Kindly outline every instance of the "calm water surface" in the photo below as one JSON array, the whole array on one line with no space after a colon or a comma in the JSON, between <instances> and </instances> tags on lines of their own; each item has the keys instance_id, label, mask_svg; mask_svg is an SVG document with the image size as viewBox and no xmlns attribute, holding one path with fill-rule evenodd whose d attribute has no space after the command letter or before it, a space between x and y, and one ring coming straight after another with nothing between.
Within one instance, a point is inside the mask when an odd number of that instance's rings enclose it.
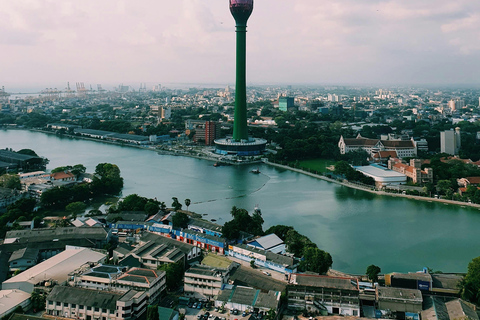
<instances>
[{"instance_id":1,"label":"calm water surface","mask_svg":"<svg viewBox=\"0 0 480 320\"><path fill-rule=\"evenodd\" d=\"M415 271L428 267L446 272L466 272L467 264L471 259L480 255L480 212L476 209L374 195L312 178L304 175L263 165L259 167L262 173L258 175L249 172L253 167L243 166L213 167L212 162L183 157L159 155L155 152L88 141L63 138L47 134L13 130L0 130L0 148L8 147L17 150L29 148L50 160L49 169L65 165L84 164L89 172L93 172L98 163L106 162L118 164L125 181L123 196L134 193L147 197L156 197L170 205L173 197L178 197L181 202L187 197L193 201L189 209L206 215L207 219L216 219L220 224L231 219L229 212L233 205L251 210L258 204L265 220L264 229L277 224L293 225L299 232L306 235L321 248L331 253L334 261L334 268L342 271L362 274L371 263L381 267L383 272L400 272Z\"/></svg>"}]
</instances>

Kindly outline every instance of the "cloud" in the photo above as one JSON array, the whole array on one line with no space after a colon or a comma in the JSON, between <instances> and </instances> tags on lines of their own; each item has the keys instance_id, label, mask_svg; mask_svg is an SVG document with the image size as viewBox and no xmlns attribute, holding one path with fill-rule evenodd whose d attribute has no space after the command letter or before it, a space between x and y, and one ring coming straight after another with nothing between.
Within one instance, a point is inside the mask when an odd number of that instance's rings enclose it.
<instances>
[{"instance_id":1,"label":"cloud","mask_svg":"<svg viewBox=\"0 0 480 320\"><path fill-rule=\"evenodd\" d=\"M234 21L229 12L227 0L182 0L170 1L144 0L135 2L124 0L61 0L0 0L0 49L6 58L0 61L0 82L7 78L42 80L46 78L75 81L94 81L213 82L234 82L235 42ZM423 81L445 79L452 81L479 81L468 71L480 67L480 3L476 0L334 0L257 0L248 24L247 43L248 82L344 82ZM467 68L464 62L467 57L470 64ZM468 78L458 76L463 72Z\"/></svg>"}]
</instances>

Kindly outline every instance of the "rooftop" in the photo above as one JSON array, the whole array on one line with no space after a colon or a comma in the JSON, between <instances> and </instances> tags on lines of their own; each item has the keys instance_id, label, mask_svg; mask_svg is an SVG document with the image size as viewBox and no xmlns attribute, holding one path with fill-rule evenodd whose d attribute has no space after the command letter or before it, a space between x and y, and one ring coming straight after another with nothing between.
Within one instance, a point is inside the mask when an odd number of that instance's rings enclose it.
<instances>
[{"instance_id":1,"label":"rooftop","mask_svg":"<svg viewBox=\"0 0 480 320\"><path fill-rule=\"evenodd\" d=\"M294 274L293 277L294 281L293 284L306 286L319 287L338 289L351 290L358 291L357 284L357 279L348 278L332 277L316 275L298 274Z\"/></svg>"},{"instance_id":2,"label":"rooftop","mask_svg":"<svg viewBox=\"0 0 480 320\"><path fill-rule=\"evenodd\" d=\"M48 301L55 301L72 304L76 304L105 309L116 310L116 302L125 294L115 292L87 289L75 287L70 287L57 285L51 291L47 298Z\"/></svg>"},{"instance_id":3,"label":"rooftop","mask_svg":"<svg viewBox=\"0 0 480 320\"><path fill-rule=\"evenodd\" d=\"M76 248L69 248L45 261L34 266L3 282L2 286L3 286L20 282L28 282L34 285L42 281L51 279L59 281L59 282L67 280L69 273L77 269L83 265L90 262L97 262L103 260L107 255L85 248L74 247Z\"/></svg>"},{"instance_id":4,"label":"rooftop","mask_svg":"<svg viewBox=\"0 0 480 320\"><path fill-rule=\"evenodd\" d=\"M286 283L275 279L273 277L265 275L261 272L257 270L247 267L241 265L233 270L229 278L235 285L247 286L262 290L263 292L267 292L270 290L283 291L286 287Z\"/></svg>"},{"instance_id":5,"label":"rooftop","mask_svg":"<svg viewBox=\"0 0 480 320\"><path fill-rule=\"evenodd\" d=\"M255 239L254 241L256 242L263 247L263 248L267 250L276 246L283 244L283 240L282 240L274 233Z\"/></svg>"},{"instance_id":6,"label":"rooftop","mask_svg":"<svg viewBox=\"0 0 480 320\"><path fill-rule=\"evenodd\" d=\"M410 289L399 288L387 287L378 287L378 296L379 300L408 300L413 301L418 303L422 303L423 299L420 290Z\"/></svg>"}]
</instances>

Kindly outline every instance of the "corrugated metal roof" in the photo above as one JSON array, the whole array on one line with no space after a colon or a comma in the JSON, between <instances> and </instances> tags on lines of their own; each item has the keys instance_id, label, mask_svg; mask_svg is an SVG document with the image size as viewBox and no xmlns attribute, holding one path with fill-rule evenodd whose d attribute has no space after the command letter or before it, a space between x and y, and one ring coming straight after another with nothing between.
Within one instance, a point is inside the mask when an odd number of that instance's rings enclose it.
<instances>
[{"instance_id":1,"label":"corrugated metal roof","mask_svg":"<svg viewBox=\"0 0 480 320\"><path fill-rule=\"evenodd\" d=\"M275 233L273 233L257 239L256 238L256 242L258 242L263 248L267 250L284 243L283 242Z\"/></svg>"},{"instance_id":2,"label":"corrugated metal roof","mask_svg":"<svg viewBox=\"0 0 480 320\"><path fill-rule=\"evenodd\" d=\"M22 272L16 276L6 280L3 284L23 282L27 282L35 285L36 284L42 281L52 279L60 282L67 280L68 274L85 264L91 262L98 262L104 259L107 255L85 248L74 247L76 248L69 248L66 250L39 264L38 264L27 270Z\"/></svg>"}]
</instances>

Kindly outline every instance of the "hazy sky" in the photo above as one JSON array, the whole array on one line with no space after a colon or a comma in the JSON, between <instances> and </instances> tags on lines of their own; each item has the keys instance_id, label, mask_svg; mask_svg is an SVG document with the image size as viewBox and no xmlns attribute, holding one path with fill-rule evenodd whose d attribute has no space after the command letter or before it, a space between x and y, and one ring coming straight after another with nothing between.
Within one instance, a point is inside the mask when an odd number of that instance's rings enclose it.
<instances>
[{"instance_id":1,"label":"hazy sky","mask_svg":"<svg viewBox=\"0 0 480 320\"><path fill-rule=\"evenodd\" d=\"M64 88L67 81L89 84L149 83L233 83L235 78L235 35L234 21L229 11L228 0L54 0L0 0L0 85L31 84L53 85ZM453 84L480 84L480 1L476 0L276 0L255 0L254 10L248 24L247 43L247 77L249 83L276 83L365 84L370 83L407 84L430 83Z\"/></svg>"}]
</instances>

